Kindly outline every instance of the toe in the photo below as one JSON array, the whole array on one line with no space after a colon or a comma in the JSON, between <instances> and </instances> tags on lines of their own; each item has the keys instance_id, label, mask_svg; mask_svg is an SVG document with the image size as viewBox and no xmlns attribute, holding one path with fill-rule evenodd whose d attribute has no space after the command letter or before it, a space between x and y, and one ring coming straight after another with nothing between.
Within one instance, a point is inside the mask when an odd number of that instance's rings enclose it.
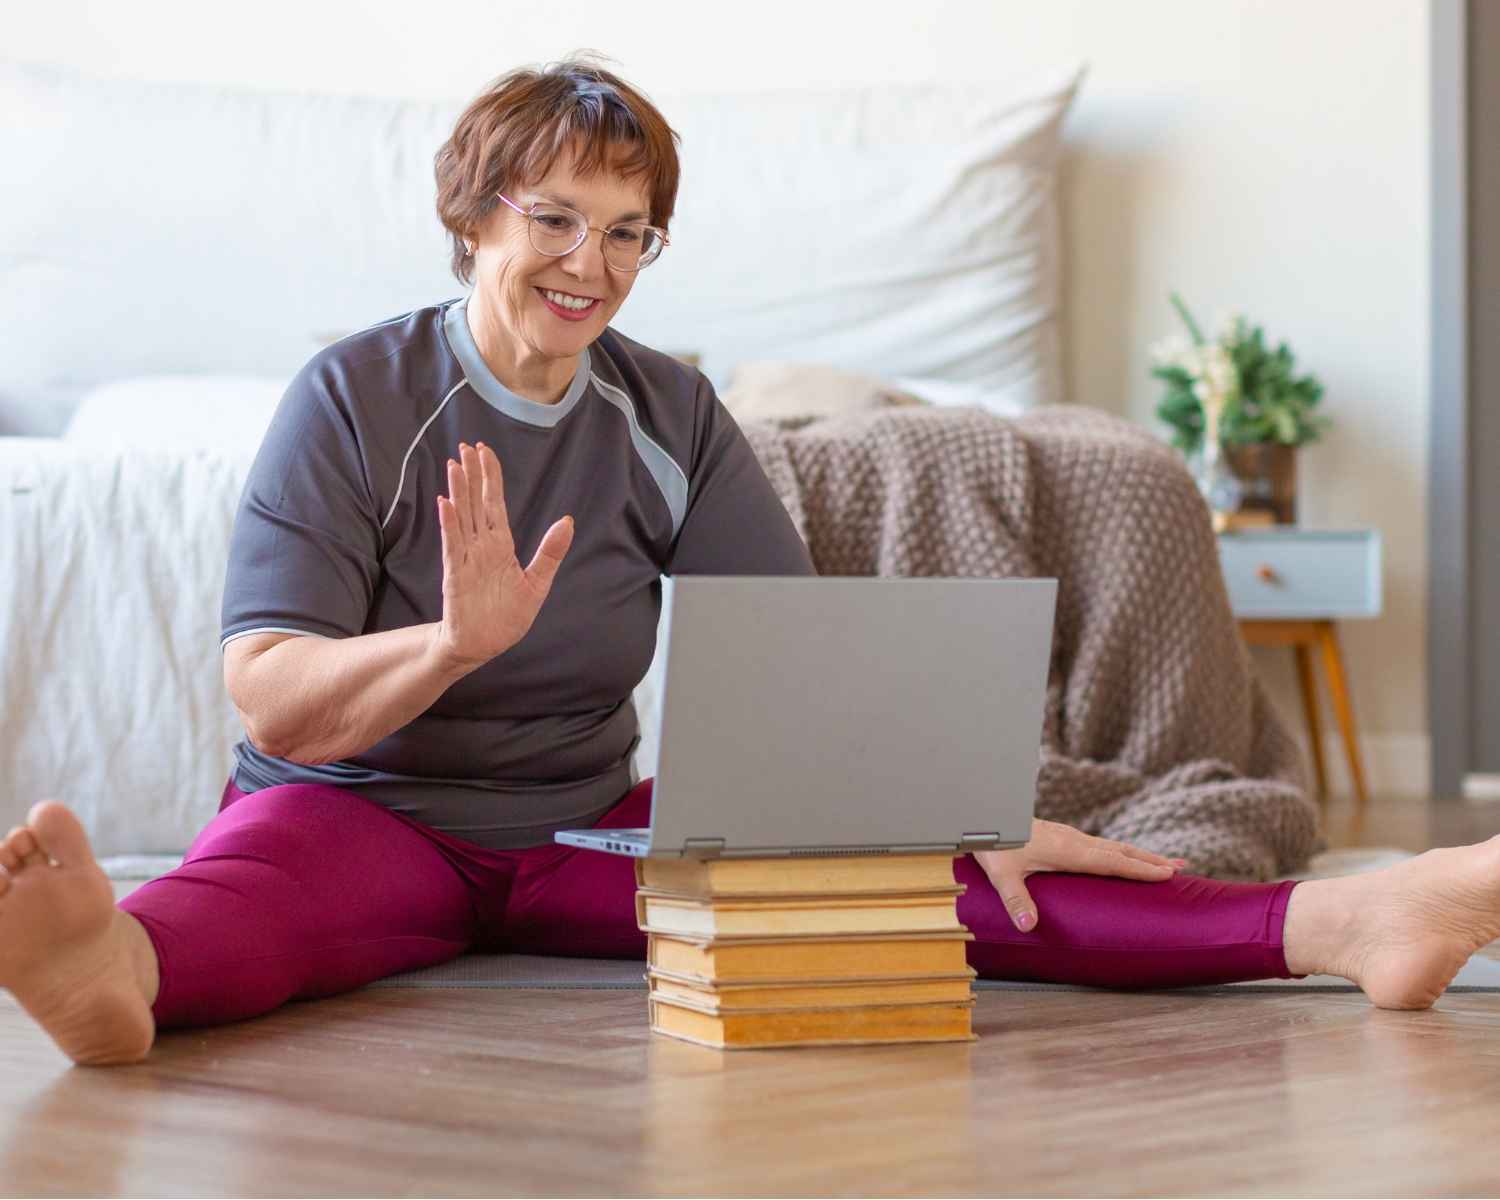
<instances>
[{"instance_id":1,"label":"toe","mask_svg":"<svg viewBox=\"0 0 1500 1200\"><path fill-rule=\"evenodd\" d=\"M14 873L21 869L21 857L12 850L7 840L0 843L0 866L7 871Z\"/></svg>"},{"instance_id":2,"label":"toe","mask_svg":"<svg viewBox=\"0 0 1500 1200\"><path fill-rule=\"evenodd\" d=\"M11 884L11 880L8 872L0 871L0 897L2 897L9 891Z\"/></svg>"},{"instance_id":3,"label":"toe","mask_svg":"<svg viewBox=\"0 0 1500 1200\"><path fill-rule=\"evenodd\" d=\"M38 851L38 843L34 833L29 827L23 826L12 829L6 840L6 844L9 849L16 857L19 863L24 866L29 858Z\"/></svg>"},{"instance_id":4,"label":"toe","mask_svg":"<svg viewBox=\"0 0 1500 1200\"><path fill-rule=\"evenodd\" d=\"M31 808L28 819L45 856L65 866L93 862L93 856L86 832L76 816L64 805L55 801L42 801Z\"/></svg>"}]
</instances>

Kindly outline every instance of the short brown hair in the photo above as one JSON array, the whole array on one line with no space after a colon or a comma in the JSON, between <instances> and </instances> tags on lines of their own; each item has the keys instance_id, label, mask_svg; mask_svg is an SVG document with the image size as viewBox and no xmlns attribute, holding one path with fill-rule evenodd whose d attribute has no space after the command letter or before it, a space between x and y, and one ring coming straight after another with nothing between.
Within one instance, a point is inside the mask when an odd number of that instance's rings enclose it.
<instances>
[{"instance_id":1,"label":"short brown hair","mask_svg":"<svg viewBox=\"0 0 1500 1200\"><path fill-rule=\"evenodd\" d=\"M435 156L436 211L451 237L451 267L458 280L471 284L473 259L464 246L499 204L496 193L544 177L562 152L579 145L579 171L588 176L604 168L647 180L651 223L667 229L673 213L679 173L676 144L680 139L643 93L583 55L539 68L517 68L496 79L460 116L450 137Z\"/></svg>"}]
</instances>

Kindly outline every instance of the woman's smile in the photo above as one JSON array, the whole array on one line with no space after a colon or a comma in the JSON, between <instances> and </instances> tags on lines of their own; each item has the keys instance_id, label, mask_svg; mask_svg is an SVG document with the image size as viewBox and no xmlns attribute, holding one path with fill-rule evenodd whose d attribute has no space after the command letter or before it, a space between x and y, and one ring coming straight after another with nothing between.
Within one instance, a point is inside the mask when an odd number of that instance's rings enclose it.
<instances>
[{"instance_id":1,"label":"woman's smile","mask_svg":"<svg viewBox=\"0 0 1500 1200\"><path fill-rule=\"evenodd\" d=\"M556 289L536 287L535 290L549 310L561 319L575 322L584 320L593 315L601 303L598 298L581 296Z\"/></svg>"}]
</instances>

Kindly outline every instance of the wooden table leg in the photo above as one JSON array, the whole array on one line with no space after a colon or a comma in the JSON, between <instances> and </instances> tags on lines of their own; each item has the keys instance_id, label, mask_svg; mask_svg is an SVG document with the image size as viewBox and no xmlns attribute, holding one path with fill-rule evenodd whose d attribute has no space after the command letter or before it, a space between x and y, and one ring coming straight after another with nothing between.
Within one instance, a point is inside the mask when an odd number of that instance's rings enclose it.
<instances>
[{"instance_id":1,"label":"wooden table leg","mask_svg":"<svg viewBox=\"0 0 1500 1200\"><path fill-rule=\"evenodd\" d=\"M1316 789L1319 799L1325 798L1328 792L1327 777L1315 674L1311 648L1307 643L1298 642L1293 648L1295 655L1315 777Z\"/></svg>"},{"instance_id":2,"label":"wooden table leg","mask_svg":"<svg viewBox=\"0 0 1500 1200\"><path fill-rule=\"evenodd\" d=\"M1334 712L1343 740L1353 786L1358 801L1362 806L1368 799L1356 729L1336 626L1332 621L1319 622L1319 638L1325 670L1328 678Z\"/></svg>"}]
</instances>

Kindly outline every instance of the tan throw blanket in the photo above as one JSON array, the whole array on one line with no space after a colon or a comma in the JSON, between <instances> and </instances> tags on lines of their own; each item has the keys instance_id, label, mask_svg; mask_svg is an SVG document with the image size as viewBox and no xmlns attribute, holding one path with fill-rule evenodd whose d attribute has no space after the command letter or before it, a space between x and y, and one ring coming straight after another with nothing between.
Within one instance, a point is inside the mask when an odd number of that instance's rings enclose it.
<instances>
[{"instance_id":1,"label":"tan throw blanket","mask_svg":"<svg viewBox=\"0 0 1500 1200\"><path fill-rule=\"evenodd\" d=\"M1205 504L1174 452L1131 425L1093 410L1053 407L1010 420L975 409L889 408L807 422L747 423L744 429L822 574L904 576L1055 576L1061 581L1042 742L1036 815L1191 861L1190 870L1226 878L1267 879L1303 868L1318 842L1316 808L1304 792L1300 750L1272 711L1252 671L1231 614Z\"/></svg>"}]
</instances>

